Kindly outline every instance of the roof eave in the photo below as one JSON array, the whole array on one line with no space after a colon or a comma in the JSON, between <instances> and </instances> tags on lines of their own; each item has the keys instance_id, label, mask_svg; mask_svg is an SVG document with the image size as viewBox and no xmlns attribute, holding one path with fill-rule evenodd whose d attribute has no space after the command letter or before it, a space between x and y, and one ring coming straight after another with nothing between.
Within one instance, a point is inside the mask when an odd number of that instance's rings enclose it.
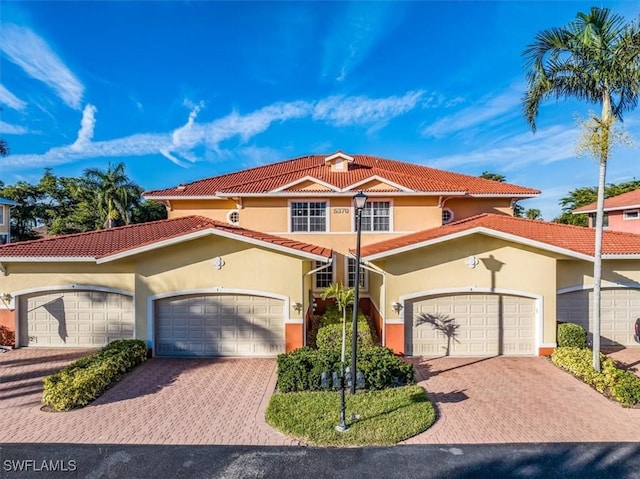
<instances>
[{"instance_id":1,"label":"roof eave","mask_svg":"<svg viewBox=\"0 0 640 479\"><path fill-rule=\"evenodd\" d=\"M8 263L13 262L89 262L91 263L96 262L96 258L91 256L2 256L0 258L0 262Z\"/></svg>"}]
</instances>

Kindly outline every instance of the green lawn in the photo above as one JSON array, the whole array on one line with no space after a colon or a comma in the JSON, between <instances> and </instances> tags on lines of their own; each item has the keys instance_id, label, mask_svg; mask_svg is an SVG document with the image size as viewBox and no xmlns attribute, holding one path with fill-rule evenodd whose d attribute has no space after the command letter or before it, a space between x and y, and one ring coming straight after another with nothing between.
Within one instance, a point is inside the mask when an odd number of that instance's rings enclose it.
<instances>
[{"instance_id":1,"label":"green lawn","mask_svg":"<svg viewBox=\"0 0 640 479\"><path fill-rule=\"evenodd\" d=\"M311 444L336 446L343 445L360 445L395 444L426 430L435 422L435 410L421 386L406 386L397 388L360 393L353 396L347 394L346 409L347 422L350 426L348 431L341 433L334 429L339 421L339 393L335 391L321 392L278 393L272 396L266 414L266 420L270 425L284 433ZM359 418L354 424L349 420L352 414L357 414Z\"/></svg>"}]
</instances>

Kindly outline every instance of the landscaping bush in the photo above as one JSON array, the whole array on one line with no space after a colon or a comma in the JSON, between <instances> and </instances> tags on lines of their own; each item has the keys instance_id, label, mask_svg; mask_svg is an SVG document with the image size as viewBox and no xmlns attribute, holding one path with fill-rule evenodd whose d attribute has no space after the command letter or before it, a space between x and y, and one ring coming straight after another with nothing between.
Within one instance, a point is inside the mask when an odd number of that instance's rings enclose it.
<instances>
[{"instance_id":1,"label":"landscaping bush","mask_svg":"<svg viewBox=\"0 0 640 479\"><path fill-rule=\"evenodd\" d=\"M588 333L582 326L572 323L560 323L557 328L558 346L561 347L566 347L587 348L587 341Z\"/></svg>"},{"instance_id":2,"label":"landscaping bush","mask_svg":"<svg viewBox=\"0 0 640 479\"><path fill-rule=\"evenodd\" d=\"M342 333L343 329L342 320L340 317L340 322L322 325L322 322L317 334L316 343L318 349L335 349L340 350L342 345ZM375 343L367 320L363 314L359 312L358 319L358 350L374 347ZM346 346L347 354L350 354L352 341L352 334L353 328L352 319L348 317L346 327Z\"/></svg>"},{"instance_id":3,"label":"landscaping bush","mask_svg":"<svg viewBox=\"0 0 640 479\"><path fill-rule=\"evenodd\" d=\"M627 406L632 406L640 403L640 379L631 372L620 369L612 359L600 353L601 372L597 372L593 367L592 363L593 353L589 348L563 347L556 349L552 356L552 363L568 371L598 391L607 395Z\"/></svg>"},{"instance_id":4,"label":"landscaping bush","mask_svg":"<svg viewBox=\"0 0 640 479\"><path fill-rule=\"evenodd\" d=\"M15 347L15 333L7 328L6 326L0 326L0 345L4 346Z\"/></svg>"},{"instance_id":5,"label":"landscaping bush","mask_svg":"<svg viewBox=\"0 0 640 479\"><path fill-rule=\"evenodd\" d=\"M321 375L324 370L331 373L340 371L340 351L336 349L322 349L316 350L306 347L291 352L279 355L277 359L278 390L283 393L299 391L321 390ZM413 365L406 363L400 358L395 356L390 349L380 347L358 350L357 368L364 373L366 389L377 390L413 383L414 379L414 369Z\"/></svg>"},{"instance_id":6,"label":"landscaping bush","mask_svg":"<svg viewBox=\"0 0 640 479\"><path fill-rule=\"evenodd\" d=\"M357 369L363 372L365 379L366 388L370 390L379 390L391 387L406 385L414 383L414 368L412 364L407 363L400 358L394 355L391 349L383 347L372 347L374 348L359 350L357 361Z\"/></svg>"},{"instance_id":7,"label":"landscaping bush","mask_svg":"<svg viewBox=\"0 0 640 479\"><path fill-rule=\"evenodd\" d=\"M147 349L144 341L136 340L115 340L97 352L82 358L64 368L57 373L44 378L43 403L56 411L63 411L84 406L94 400L108 388L113 383L117 381L126 373L147 359Z\"/></svg>"}]
</instances>

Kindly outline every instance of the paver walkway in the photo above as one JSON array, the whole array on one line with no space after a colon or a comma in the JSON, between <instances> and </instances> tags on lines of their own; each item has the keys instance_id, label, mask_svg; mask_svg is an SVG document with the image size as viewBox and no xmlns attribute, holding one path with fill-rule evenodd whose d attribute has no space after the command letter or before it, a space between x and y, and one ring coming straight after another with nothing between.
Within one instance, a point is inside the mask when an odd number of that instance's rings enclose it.
<instances>
[{"instance_id":1,"label":"paver walkway","mask_svg":"<svg viewBox=\"0 0 640 479\"><path fill-rule=\"evenodd\" d=\"M0 355L0 442L18 442L164 444L294 445L299 443L268 427L264 420L264 412L276 383L276 363L274 359L167 359L153 358L141 365L89 406L65 413L42 412L40 408L42 378L90 351L74 350L48 350L23 348Z\"/></svg>"},{"instance_id":2,"label":"paver walkway","mask_svg":"<svg viewBox=\"0 0 640 479\"><path fill-rule=\"evenodd\" d=\"M435 359L413 358L409 360L417 367L418 378L439 410L439 420L431 429L405 442L409 444L432 443L464 443L550 442L640 441L640 409L627 409L601 395L580 381L556 367L543 357L516 358L512 357L494 357L490 358L439 358ZM640 348L629 354L640 360Z\"/></svg>"}]
</instances>

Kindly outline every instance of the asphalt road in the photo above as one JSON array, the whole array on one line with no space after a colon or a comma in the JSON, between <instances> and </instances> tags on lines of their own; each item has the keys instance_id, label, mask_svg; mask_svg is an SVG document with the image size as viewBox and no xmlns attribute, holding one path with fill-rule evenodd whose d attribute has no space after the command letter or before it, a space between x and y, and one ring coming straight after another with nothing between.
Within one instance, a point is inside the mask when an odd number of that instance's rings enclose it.
<instances>
[{"instance_id":1,"label":"asphalt road","mask_svg":"<svg viewBox=\"0 0 640 479\"><path fill-rule=\"evenodd\" d=\"M204 446L33 444L0 444L0 477L9 479L52 478L85 478L89 479L108 478L190 478L240 479L253 478L352 478L453 478L457 479L480 478L564 478L610 478L615 479L640 478L640 445L635 443L593 443L563 444L515 444L436 446L410 446L351 448Z\"/></svg>"}]
</instances>

